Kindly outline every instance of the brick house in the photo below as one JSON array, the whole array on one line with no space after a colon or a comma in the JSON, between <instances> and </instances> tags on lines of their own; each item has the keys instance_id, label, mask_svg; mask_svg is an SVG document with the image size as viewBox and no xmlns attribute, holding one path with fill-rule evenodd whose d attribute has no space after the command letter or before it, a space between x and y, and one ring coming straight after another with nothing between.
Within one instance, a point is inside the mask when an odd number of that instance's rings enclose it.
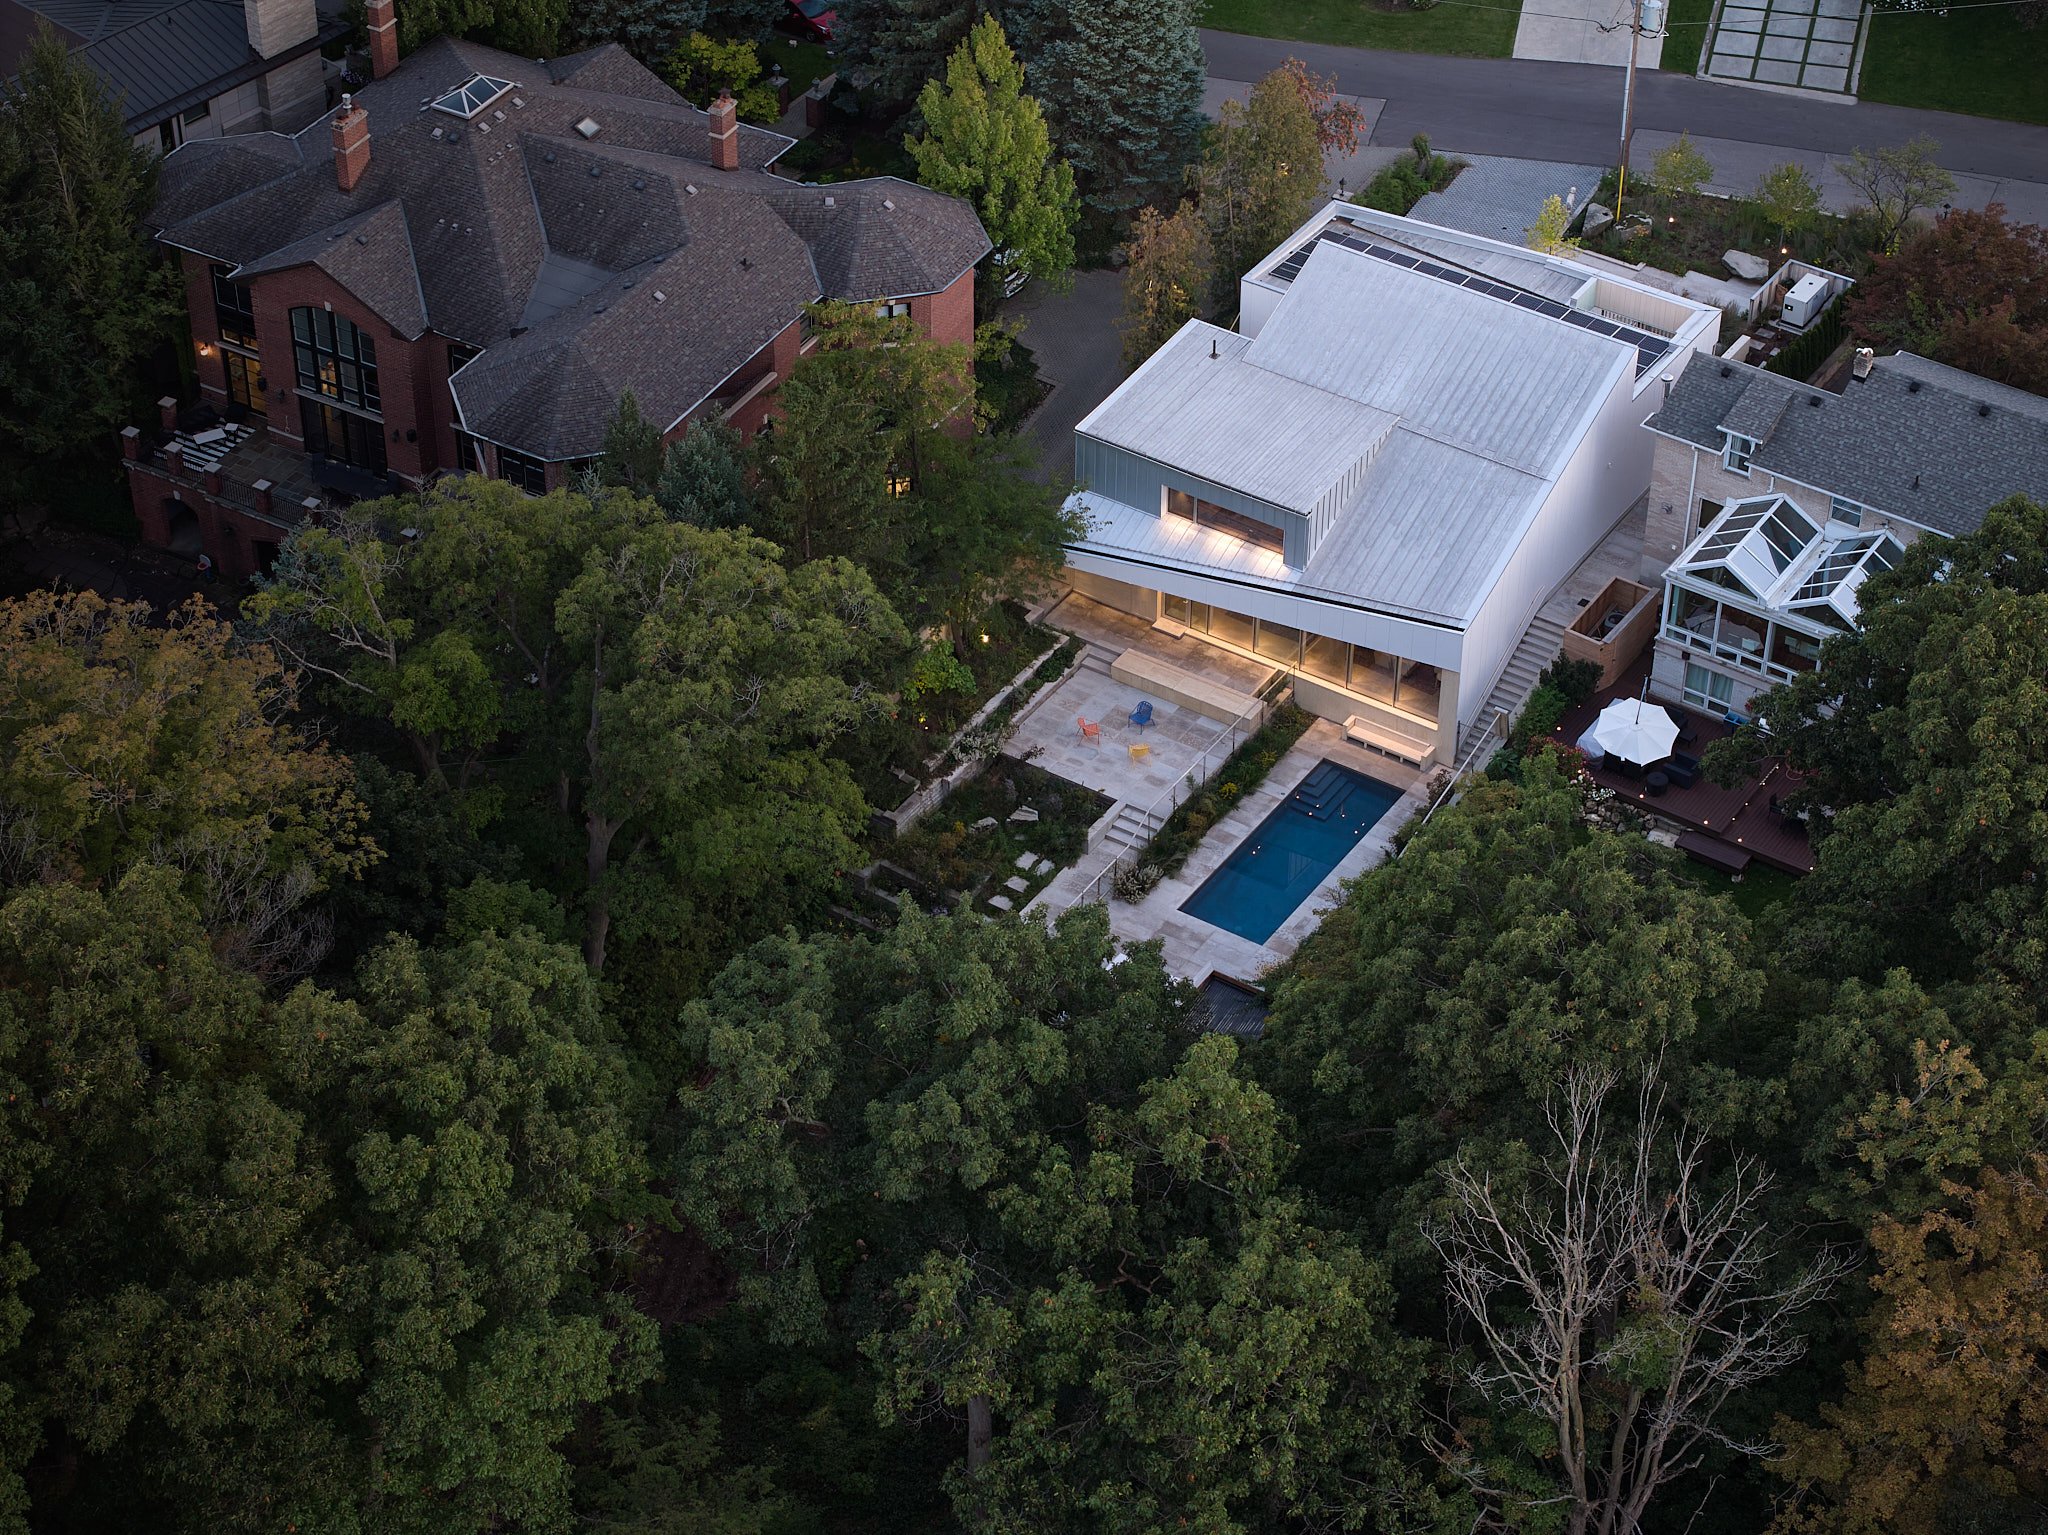
<instances>
[{"instance_id":1,"label":"brick house","mask_svg":"<svg viewBox=\"0 0 2048 1535\"><path fill-rule=\"evenodd\" d=\"M1854 627L1857 587L1919 538L1973 533L1991 507L2017 493L2048 498L2048 400L1908 353L1878 358L1863 354L1842 395L1711 354L1690 357L1645 425L1655 440L1644 551L1644 578L1663 585L1663 608L1652 664L1651 691L1665 699L1718 714L1745 714L1756 695L1813 667L1827 634Z\"/></svg>"},{"instance_id":2,"label":"brick house","mask_svg":"<svg viewBox=\"0 0 2048 1535\"><path fill-rule=\"evenodd\" d=\"M790 140L737 122L730 99L700 112L615 44L544 64L446 37L397 62L391 0L369 6L375 80L330 117L295 136L269 134L187 143L165 160L157 236L182 262L202 400L224 419L202 432L168 400L158 430L125 441L135 509L149 543L209 556L230 577L260 569L299 518L325 502L422 488L444 473L483 473L540 494L599 453L608 418L627 389L672 440L696 420L722 419L751 435L806 346L804 307L823 298L876 305L949 344L972 340L974 268L990 244L968 204L892 178L812 186L769 171Z\"/></svg>"}]
</instances>

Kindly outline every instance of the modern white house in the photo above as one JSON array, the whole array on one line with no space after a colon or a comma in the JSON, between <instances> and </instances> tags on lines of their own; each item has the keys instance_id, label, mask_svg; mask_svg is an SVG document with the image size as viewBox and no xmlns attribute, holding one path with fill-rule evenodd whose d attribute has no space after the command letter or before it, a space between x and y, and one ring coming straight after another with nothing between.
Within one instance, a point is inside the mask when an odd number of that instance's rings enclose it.
<instances>
[{"instance_id":1,"label":"modern white house","mask_svg":"<svg viewBox=\"0 0 2048 1535\"><path fill-rule=\"evenodd\" d=\"M1238 330L1192 321L1078 425L1075 442L1076 502L1089 531L1067 549L1067 577L1076 591L1167 630L1264 661L1293 675L1296 701L1373 749L1419 766L1452 760L1541 603L1645 493L1654 443L1641 425L1689 354L1713 347L1721 315L1715 309L1524 248L1333 202L1242 280Z\"/></svg>"},{"instance_id":2,"label":"modern white house","mask_svg":"<svg viewBox=\"0 0 2048 1535\"><path fill-rule=\"evenodd\" d=\"M1858 359L1843 393L1837 394L1741 363L1707 356L1691 358L1647 426L1657 443L1643 557L1661 573L1665 596L1651 672L1653 694L1717 714L1746 714L1755 695L1814 666L1822 639L1857 624L1857 588L1921 536L1958 536L1976 530L1988 509L2015 493L2048 498L2048 400L1908 353Z\"/></svg>"}]
</instances>

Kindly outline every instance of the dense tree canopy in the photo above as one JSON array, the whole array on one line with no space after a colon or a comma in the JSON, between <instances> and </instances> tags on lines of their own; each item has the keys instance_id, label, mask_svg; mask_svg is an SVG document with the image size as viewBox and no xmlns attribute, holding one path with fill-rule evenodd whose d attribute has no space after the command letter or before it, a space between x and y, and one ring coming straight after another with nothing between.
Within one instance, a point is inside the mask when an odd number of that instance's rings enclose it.
<instances>
[{"instance_id":1,"label":"dense tree canopy","mask_svg":"<svg viewBox=\"0 0 2048 1535\"><path fill-rule=\"evenodd\" d=\"M2048 229L2009 223L2003 205L1994 203L1981 210L1957 209L1942 214L1930 227L1909 234L1894 253L1880 256L1846 301L1852 327L1881 346L1914 352L2019 388L2048 394Z\"/></svg>"},{"instance_id":2,"label":"dense tree canopy","mask_svg":"<svg viewBox=\"0 0 2048 1535\"><path fill-rule=\"evenodd\" d=\"M0 84L0 492L11 498L75 495L67 481L82 450L102 449L133 415L139 369L153 348L177 335L181 300L176 268L160 260L142 235L142 223L154 200L158 167L155 154L133 143L119 105L106 96L100 76L47 25L40 22L15 78Z\"/></svg>"}]
</instances>

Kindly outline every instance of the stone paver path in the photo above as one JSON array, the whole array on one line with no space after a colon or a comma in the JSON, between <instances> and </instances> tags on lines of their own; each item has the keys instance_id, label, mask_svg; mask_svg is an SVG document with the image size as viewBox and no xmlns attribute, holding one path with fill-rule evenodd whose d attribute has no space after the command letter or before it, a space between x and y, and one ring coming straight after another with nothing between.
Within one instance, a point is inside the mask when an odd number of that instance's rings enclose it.
<instances>
[{"instance_id":1,"label":"stone paver path","mask_svg":"<svg viewBox=\"0 0 2048 1535\"><path fill-rule=\"evenodd\" d=\"M1705 77L1732 83L1765 84L1844 94L1854 93L1858 39L1866 14L1862 0L1724 0L1703 55Z\"/></svg>"}]
</instances>

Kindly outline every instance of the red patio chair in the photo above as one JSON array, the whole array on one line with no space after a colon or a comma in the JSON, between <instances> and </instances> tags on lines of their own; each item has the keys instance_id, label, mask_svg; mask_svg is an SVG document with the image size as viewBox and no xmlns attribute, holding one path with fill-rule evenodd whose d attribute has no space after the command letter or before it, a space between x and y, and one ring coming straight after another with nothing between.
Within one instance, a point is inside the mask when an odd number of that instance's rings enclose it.
<instances>
[{"instance_id":1,"label":"red patio chair","mask_svg":"<svg viewBox=\"0 0 2048 1535\"><path fill-rule=\"evenodd\" d=\"M1077 721L1081 737L1085 740L1092 739L1099 745L1100 735L1100 722L1089 722L1085 717L1077 716Z\"/></svg>"}]
</instances>

